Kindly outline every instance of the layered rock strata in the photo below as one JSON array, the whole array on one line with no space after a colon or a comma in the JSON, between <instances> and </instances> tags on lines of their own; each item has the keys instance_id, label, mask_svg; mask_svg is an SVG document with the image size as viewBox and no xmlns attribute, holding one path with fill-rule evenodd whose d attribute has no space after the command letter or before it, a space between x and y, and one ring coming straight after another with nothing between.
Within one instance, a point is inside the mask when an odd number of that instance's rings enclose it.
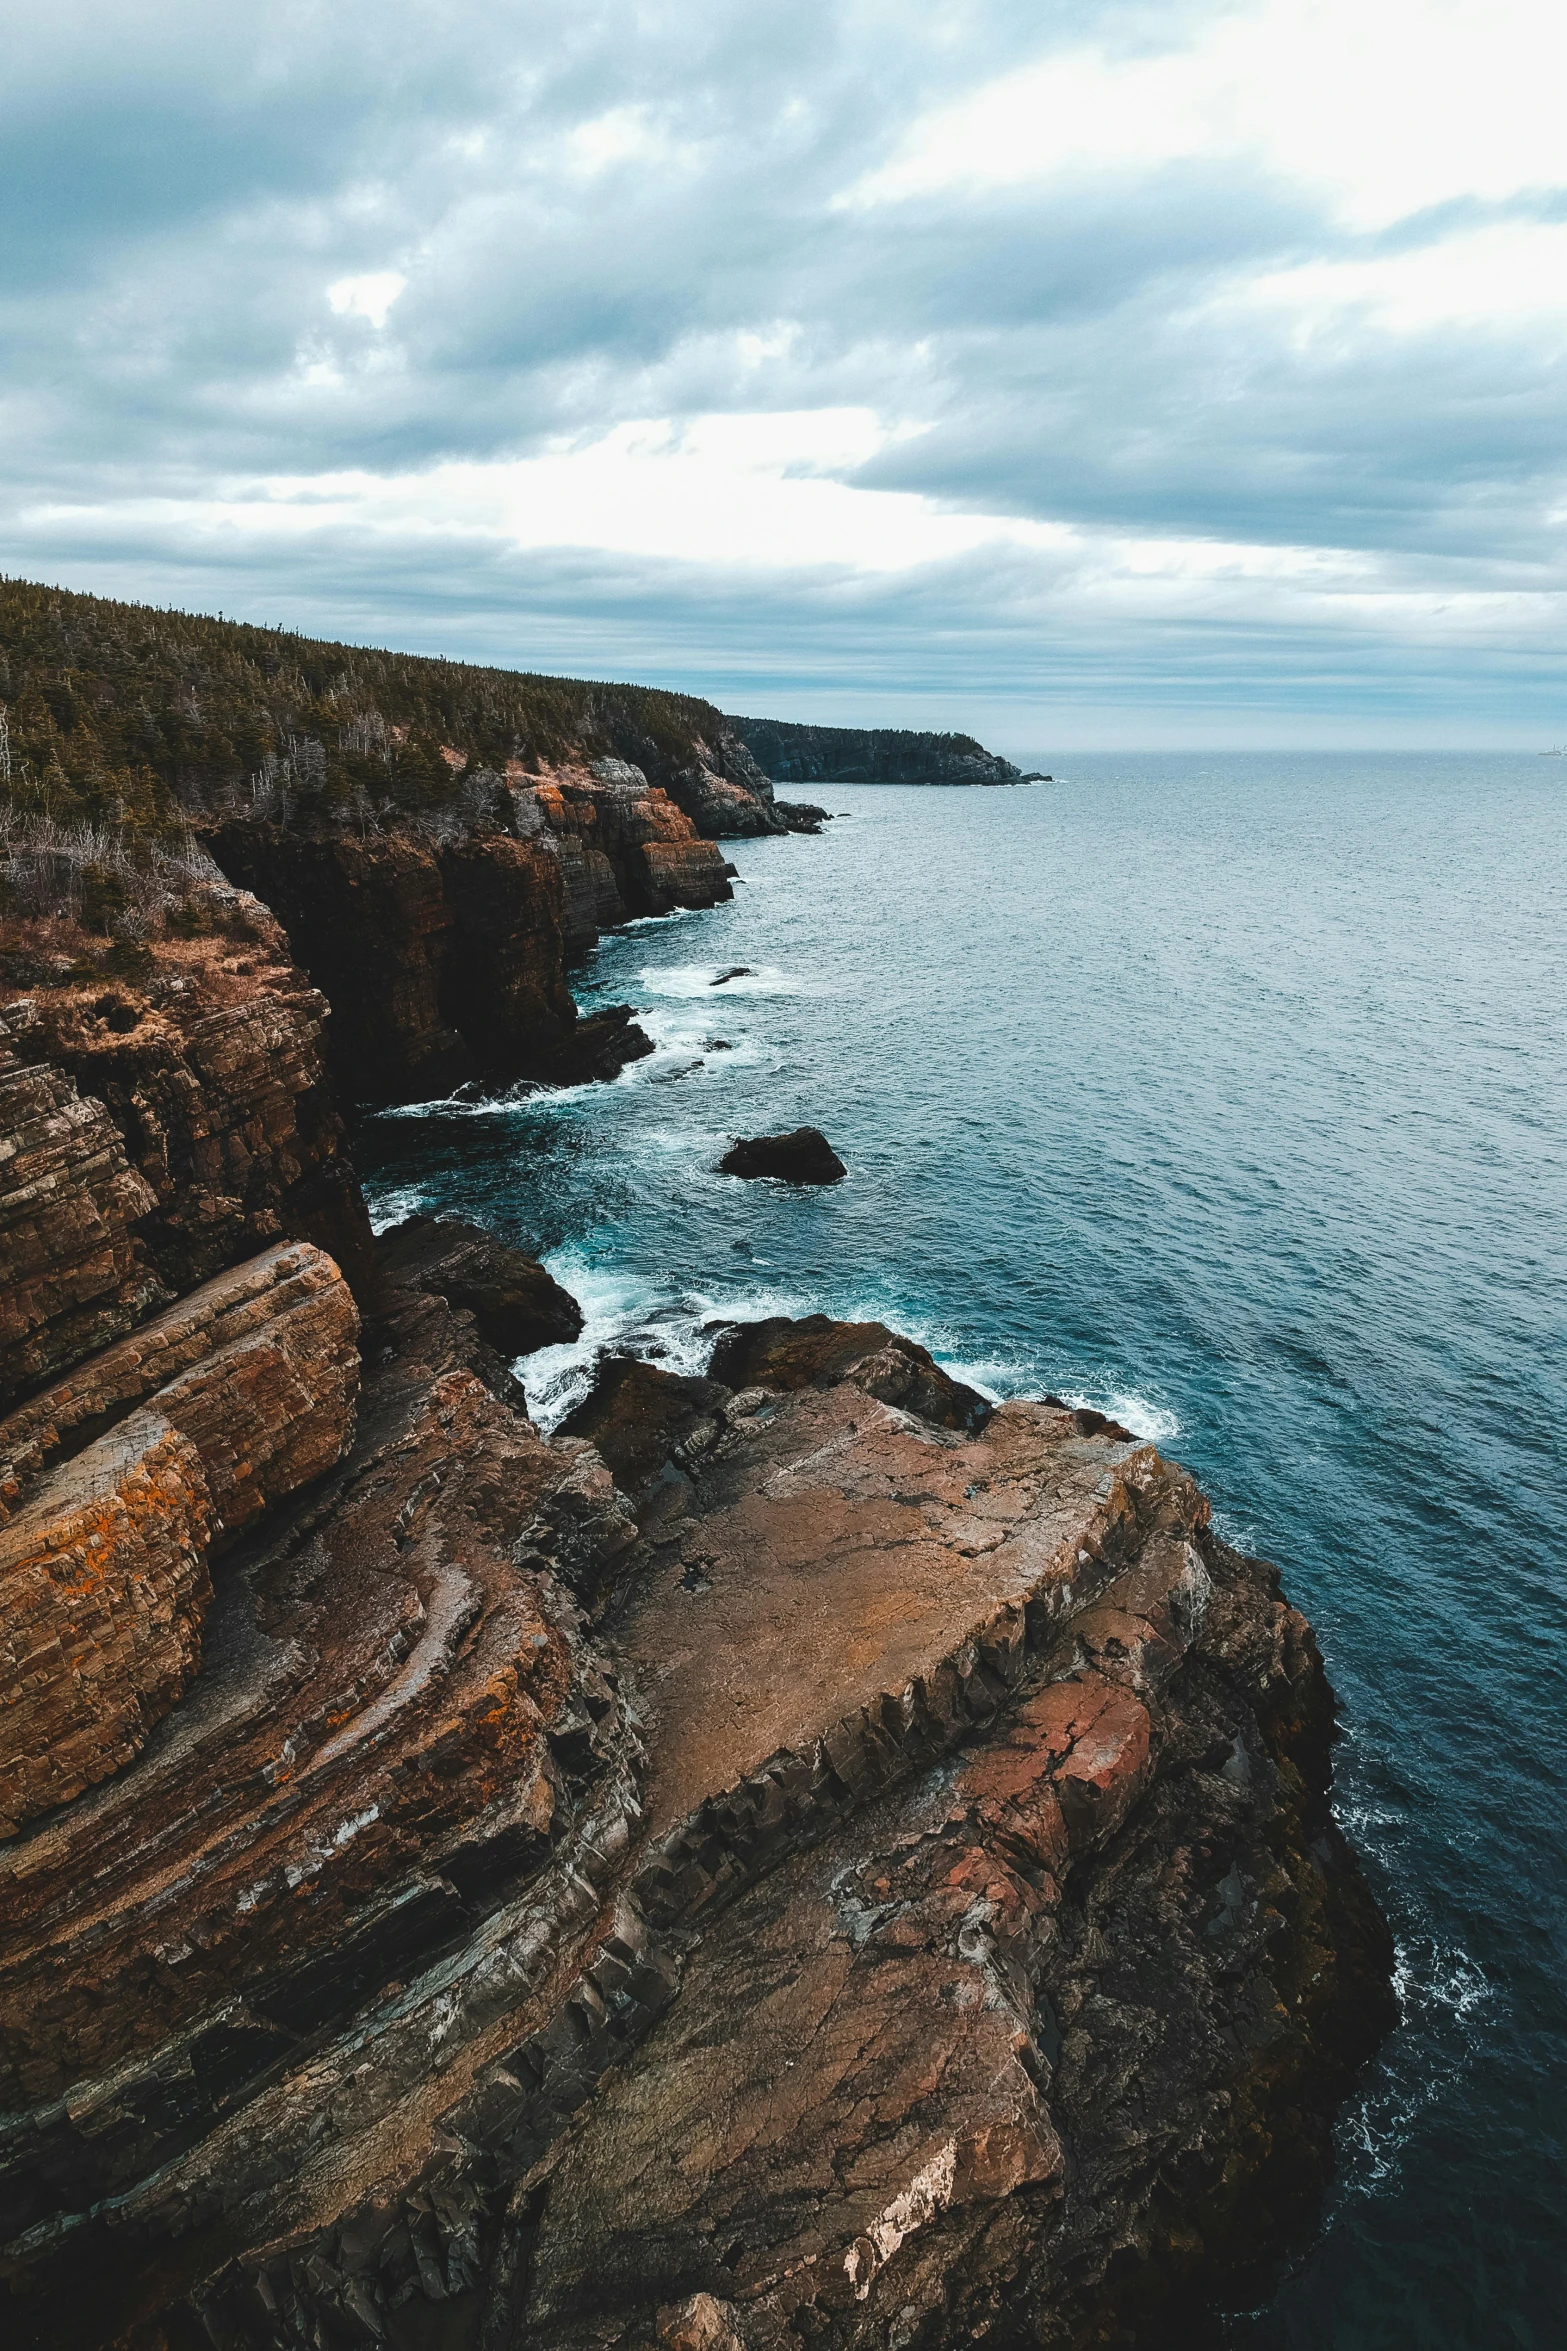
<instances>
[{"instance_id":1,"label":"layered rock strata","mask_svg":"<svg viewBox=\"0 0 1567 2351\"><path fill-rule=\"evenodd\" d=\"M0 1407L93 1347L120 1335L170 1295L149 1261L137 1227L157 1204L151 1188L129 1165L122 1136L102 1102L82 1098L64 1070L41 1064L19 1067L0 1024L0 1249L7 1275L0 1287Z\"/></svg>"},{"instance_id":2,"label":"layered rock strata","mask_svg":"<svg viewBox=\"0 0 1567 2351\"><path fill-rule=\"evenodd\" d=\"M108 2339L145 2300L140 2264L211 2260L198 2224L236 2214L320 2147L335 2030L370 2039L409 2093L442 2080L441 2042L516 2006L530 1965L551 1982L569 1962L572 1916L588 1911L614 1821L634 1805L635 1748L610 1687L578 1639L571 1598L546 1569L517 1570L511 1552L550 1496L580 1542L602 1514L608 1541L630 1538L607 1477L547 1448L468 1365L484 1360L469 1323L436 1299L403 1293L389 1324L391 1354L367 1384L355 1447L328 1480L229 1554L208 1614L202 1674L129 1770L1 1849L0 2050L10 2119L0 2136L12 2249L44 2288L24 2318L51 2341ZM368 2115L390 2087L352 2063L341 2088Z\"/></svg>"},{"instance_id":3,"label":"layered rock strata","mask_svg":"<svg viewBox=\"0 0 1567 2351\"><path fill-rule=\"evenodd\" d=\"M357 1310L336 1265L308 1245L288 1245L215 1280L32 1399L0 1425L0 1837L123 1767L195 1679L211 1588L208 1555L339 1458L351 1435L359 1377Z\"/></svg>"},{"instance_id":4,"label":"layered rock strata","mask_svg":"<svg viewBox=\"0 0 1567 2351\"><path fill-rule=\"evenodd\" d=\"M1331 1703L1309 1635L1266 1569L1215 1542L1197 1489L1150 1447L1051 1404L986 1408L890 1333L770 1332L752 1351L785 1375L742 1388L617 1366L566 1437L547 1446L474 1370L477 1330L441 1300L404 1290L350 1456L323 1488L237 1547L208 1620L209 1665L130 1770L9 1847L0 2001L13 2076L8 2264L21 2341L219 2343L868 2345L1097 2340L1129 2288L1152 2297L1283 2217L1322 2175L1333 2098L1384 2018L1381 1929L1325 1804Z\"/></svg>"},{"instance_id":5,"label":"layered rock strata","mask_svg":"<svg viewBox=\"0 0 1567 2351\"><path fill-rule=\"evenodd\" d=\"M713 840L702 838L684 810L636 766L605 758L588 770L553 770L532 778L519 769L510 786L518 833L548 842L560 861L564 888L565 955L571 960L587 952L602 931L635 916L666 913L677 907L704 908L731 898L730 868Z\"/></svg>"},{"instance_id":6,"label":"layered rock strata","mask_svg":"<svg viewBox=\"0 0 1567 2351\"><path fill-rule=\"evenodd\" d=\"M142 949L134 981L95 971L96 951L77 936L75 956L6 954L0 984L0 1083L5 1092L11 1148L0 1160L0 1228L17 1254L24 1290L0 1307L0 1334L13 1328L14 1366L0 1335L0 1401L175 1296L282 1237L306 1238L328 1251L356 1282L368 1271L370 1228L322 1061L328 1007L292 960L281 926L254 899L216 888L199 896L205 936L159 938Z\"/></svg>"},{"instance_id":7,"label":"layered rock strata","mask_svg":"<svg viewBox=\"0 0 1567 2351\"><path fill-rule=\"evenodd\" d=\"M197 1448L157 1410L147 1408L84 1449L32 1504L0 1530L0 1837L12 1837L23 1822L78 1795L131 1761L193 1680L200 1658L200 1631L212 1593L206 1555L211 1514L210 1494Z\"/></svg>"},{"instance_id":8,"label":"layered rock strata","mask_svg":"<svg viewBox=\"0 0 1567 2351\"><path fill-rule=\"evenodd\" d=\"M725 720L711 738L697 738L695 760L673 767L667 778L668 790L704 838L753 836L787 829L775 808L772 778L755 756L740 723Z\"/></svg>"},{"instance_id":9,"label":"layered rock strata","mask_svg":"<svg viewBox=\"0 0 1567 2351\"><path fill-rule=\"evenodd\" d=\"M14 1513L53 1464L65 1461L147 1401L197 1446L220 1533L235 1537L279 1500L338 1460L352 1428L359 1373L359 1313L335 1262L308 1243L280 1244L195 1290L112 1347L82 1361L0 1421L0 1523Z\"/></svg>"}]
</instances>

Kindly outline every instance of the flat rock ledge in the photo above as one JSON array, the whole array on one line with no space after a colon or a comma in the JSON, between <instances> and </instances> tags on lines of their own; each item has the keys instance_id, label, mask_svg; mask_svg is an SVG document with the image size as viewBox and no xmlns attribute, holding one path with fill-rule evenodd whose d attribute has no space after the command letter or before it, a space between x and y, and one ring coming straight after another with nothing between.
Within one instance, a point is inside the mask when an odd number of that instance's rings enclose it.
<instances>
[{"instance_id":1,"label":"flat rock ledge","mask_svg":"<svg viewBox=\"0 0 1567 2351\"><path fill-rule=\"evenodd\" d=\"M1118 1427L1046 1402L985 1407L880 1326L794 1326L726 1338L721 1363L746 1385L617 1366L571 1432L546 1445L491 1380L472 1317L408 1289L393 1309L344 1461L229 1551L207 1619L202 1672L126 1770L0 1848L1 2228L17 2343L282 2349L284 2345L741 2351L1149 2340L1198 2291L1246 2290L1315 2209L1344 2087L1389 2020L1387 1935L1327 1806L1332 1702L1310 1634L1266 1566L1219 1543L1191 1478Z\"/></svg>"}]
</instances>

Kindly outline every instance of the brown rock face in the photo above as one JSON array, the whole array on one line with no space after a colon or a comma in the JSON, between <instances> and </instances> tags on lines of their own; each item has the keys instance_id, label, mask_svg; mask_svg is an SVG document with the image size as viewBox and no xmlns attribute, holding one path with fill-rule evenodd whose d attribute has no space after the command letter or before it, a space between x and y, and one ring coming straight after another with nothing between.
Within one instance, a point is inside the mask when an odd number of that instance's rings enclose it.
<instances>
[{"instance_id":1,"label":"brown rock face","mask_svg":"<svg viewBox=\"0 0 1567 2351\"><path fill-rule=\"evenodd\" d=\"M154 941L135 986L83 973L23 992L13 983L0 989L0 1015L15 1059L49 1071L0 1081L66 1100L70 1083L90 1110L53 1113L75 1124L82 1161L26 1180L32 1230L19 1235L27 1259L52 1248L68 1293L103 1278L104 1218L120 1224L124 1305L119 1326L284 1236L307 1239L330 1251L353 1281L366 1272L371 1234L321 1060L327 1008L290 959L282 930L262 906L225 892L239 935ZM116 1307L99 1291L109 1310L69 1339L25 1358L28 1375L37 1378L109 1335ZM109 1144L100 1104L135 1180L96 1174L91 1155ZM59 1148L23 1116L23 1149Z\"/></svg>"},{"instance_id":2,"label":"brown rock face","mask_svg":"<svg viewBox=\"0 0 1567 2351\"><path fill-rule=\"evenodd\" d=\"M1198 1490L1152 1449L1048 1405L1006 1404L971 1428L875 1394L884 1348L810 1331L818 1372L742 1390L617 1364L584 1416L638 1498L637 1519L581 1435L546 1446L462 1364L472 1331L437 1300L405 1293L392 1356L369 1381L355 1451L311 1500L233 1552L209 1618L205 1671L128 1772L14 1843L0 1941L0 2009L11 2068L9 2263L22 2342L296 2344L762 2347L1097 2341L1278 2235L1321 2183L1334 2099L1385 2017L1385 1939L1325 1804L1331 1704L1309 1635L1265 1568L1216 1543ZM566 1590L600 1596L601 1630L590 1638Z\"/></svg>"},{"instance_id":3,"label":"brown rock face","mask_svg":"<svg viewBox=\"0 0 1567 2351\"><path fill-rule=\"evenodd\" d=\"M206 1554L340 1458L352 1430L359 1375L357 1312L336 1265L308 1245L290 1244L219 1278L69 1374L0 1424L0 1639L0 1835L121 1768L194 1679L211 1586Z\"/></svg>"},{"instance_id":4,"label":"brown rock face","mask_svg":"<svg viewBox=\"0 0 1567 2351\"><path fill-rule=\"evenodd\" d=\"M728 723L698 745L699 758L675 769L668 779L668 790L702 836L712 839L761 835L787 829L773 807L773 784L756 761L739 731Z\"/></svg>"},{"instance_id":5,"label":"brown rock face","mask_svg":"<svg viewBox=\"0 0 1567 2351\"><path fill-rule=\"evenodd\" d=\"M136 1229L156 1203L150 1185L129 1166L122 1136L102 1103L82 1097L64 1070L41 1065L19 1068L0 1065L0 1253L7 1275L0 1287L0 1409L37 1381L126 1330L169 1295L147 1259Z\"/></svg>"},{"instance_id":6,"label":"brown rock face","mask_svg":"<svg viewBox=\"0 0 1567 2351\"><path fill-rule=\"evenodd\" d=\"M560 861L543 839L518 839L501 832L458 832L446 839L411 830L368 839L288 835L271 826L228 824L213 836L213 850L226 871L263 895L280 915L299 960L333 1005L331 1054L340 1086L358 1100L414 1100L442 1095L470 1078L566 1082L607 1074L651 1047L625 1013L580 1022L565 977L565 896Z\"/></svg>"},{"instance_id":7,"label":"brown rock face","mask_svg":"<svg viewBox=\"0 0 1567 2351\"><path fill-rule=\"evenodd\" d=\"M470 1223L415 1216L383 1233L376 1244L379 1269L392 1284L442 1296L454 1307L472 1312L482 1338L504 1358L575 1340L583 1329L583 1316L574 1299L534 1260Z\"/></svg>"},{"instance_id":8,"label":"brown rock face","mask_svg":"<svg viewBox=\"0 0 1567 2351\"><path fill-rule=\"evenodd\" d=\"M234 1537L277 1501L337 1461L351 1435L359 1377L358 1313L334 1261L306 1243L281 1244L203 1286L106 1351L87 1359L0 1422L0 1521L31 1498L31 1490L56 1460L69 1460L88 1439L148 1401L197 1447L219 1536Z\"/></svg>"},{"instance_id":9,"label":"brown rock face","mask_svg":"<svg viewBox=\"0 0 1567 2351\"><path fill-rule=\"evenodd\" d=\"M849 1385L732 1399L725 1429L642 1513L652 1561L618 1628L648 1708L653 1848L641 1899L677 1938L690 1920L680 1995L532 2176L518 2336L564 2347L731 2340L743 2346L1098 2342L1226 2273L1244 2291L1321 2185L1335 2098L1389 2020L1387 1938L1325 1805L1328 1698L1310 1637L1266 1570L1213 1540L1200 1494L1145 1445L1080 1435L1064 1410L1004 1405L975 1439L875 1405ZM723 1788L691 1812L692 1789Z\"/></svg>"},{"instance_id":10,"label":"brown rock face","mask_svg":"<svg viewBox=\"0 0 1567 2351\"><path fill-rule=\"evenodd\" d=\"M712 841L702 838L686 813L637 766L604 758L590 770L552 770L533 778L518 770L511 789L519 833L544 840L560 861L565 894L565 941L568 958L592 947L600 931L631 916L665 913L678 906L707 907L732 897L725 860Z\"/></svg>"},{"instance_id":11,"label":"brown rock face","mask_svg":"<svg viewBox=\"0 0 1567 2351\"><path fill-rule=\"evenodd\" d=\"M35 1501L0 1532L0 1838L12 1837L22 1822L75 1796L132 1760L193 1679L200 1656L200 1629L211 1594L206 1558L210 1497L196 1447L156 1410L142 1410L78 1455Z\"/></svg>"},{"instance_id":12,"label":"brown rock face","mask_svg":"<svg viewBox=\"0 0 1567 2351\"><path fill-rule=\"evenodd\" d=\"M678 1484L683 1467L682 1446L695 1437L699 1452L717 1433L730 1392L716 1380L670 1374L636 1359L615 1359L603 1365L591 1393L562 1423L562 1434L591 1443L622 1490L639 1509L649 1498L655 1486L671 1477Z\"/></svg>"},{"instance_id":13,"label":"brown rock face","mask_svg":"<svg viewBox=\"0 0 1567 2351\"><path fill-rule=\"evenodd\" d=\"M183 2242L211 2215L288 2188L317 2149L334 2031L349 2025L377 2054L351 2064L331 2155L406 2099L449 2101L457 2079L431 2049L447 2041L453 2057L523 2005L530 1974L550 1985L587 1921L635 1790L636 1750L609 1686L580 1646L571 1602L542 1565L518 1570L511 1554L563 1481L577 1480L561 1509L580 1545L600 1515L609 1541L630 1539L607 1478L546 1447L464 1367L465 1329L438 1300L407 1298L395 1321L396 1353L368 1385L354 1450L304 1507L278 1517L228 1556L206 1627L203 1672L130 1770L0 1851L0 2055L11 2122L3 2139L7 2233L41 2227L40 2246L76 2242L70 2216L110 2194L124 2205L94 2282L57 2274L41 2322L93 2339L99 2287L131 2294L145 2236Z\"/></svg>"}]
</instances>

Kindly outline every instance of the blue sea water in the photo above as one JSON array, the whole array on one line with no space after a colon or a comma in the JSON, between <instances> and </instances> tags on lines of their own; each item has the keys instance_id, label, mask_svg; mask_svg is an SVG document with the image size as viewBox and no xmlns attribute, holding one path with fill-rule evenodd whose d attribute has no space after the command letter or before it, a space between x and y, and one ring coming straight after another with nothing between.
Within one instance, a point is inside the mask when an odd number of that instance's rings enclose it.
<instances>
[{"instance_id":1,"label":"blue sea water","mask_svg":"<svg viewBox=\"0 0 1567 2351\"><path fill-rule=\"evenodd\" d=\"M1057 1392L1111 1409L1194 1469L1230 1538L1275 1558L1316 1627L1345 1713L1337 1798L1396 1932L1404 2020L1343 2117L1340 2176L1318 2236L1265 2310L1236 2317L1224 2339L1247 2349L1544 2346L1567 2340L1567 1542L1561 1432L1567 1420L1567 762L1522 757L1076 756L1053 784L1008 791L822 787L838 818L821 837L733 844L742 880L732 907L636 925L606 940L578 977L582 1001L635 1001L659 1049L611 1086L379 1118L362 1140L381 1221L418 1204L468 1213L542 1249L591 1315L586 1341L523 1366L536 1410L558 1417L605 1339L699 1365L705 1319L783 1310L882 1316L997 1393ZM712 1172L728 1136L820 1124L851 1170L830 1192L740 1183Z\"/></svg>"}]
</instances>

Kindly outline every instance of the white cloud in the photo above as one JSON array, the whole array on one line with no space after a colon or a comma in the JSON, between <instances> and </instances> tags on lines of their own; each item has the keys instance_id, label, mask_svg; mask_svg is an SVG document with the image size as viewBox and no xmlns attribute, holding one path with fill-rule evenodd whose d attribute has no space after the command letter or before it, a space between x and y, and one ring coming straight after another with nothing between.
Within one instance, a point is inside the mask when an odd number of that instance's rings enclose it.
<instances>
[{"instance_id":1,"label":"white cloud","mask_svg":"<svg viewBox=\"0 0 1567 2351\"><path fill-rule=\"evenodd\" d=\"M988 679L1092 678L1109 716L1201 677L1278 680L1283 728L1319 644L1352 647L1342 678L1431 680L1408 649L1441 645L1443 692L1526 690L1554 733L1567 553L1567 460L1560 428L1567 258L1560 104L1567 21L1541 0L1061 0L959 0L921 13L881 0L800 0L788 11L737 11L730 0L586 0L567 16L537 0L342 0L267 23L233 63L192 0L68 0L0 90L10 152L35 199L0 253L0 324L29 365L0 381L9 481L0 499L0 565L237 609L245 578L328 632L402 638L631 675L656 639L695 683L713 646L768 677L877 679L890 714L949 677L983 709Z\"/></svg>"},{"instance_id":2,"label":"white cloud","mask_svg":"<svg viewBox=\"0 0 1567 2351\"><path fill-rule=\"evenodd\" d=\"M790 415L714 415L679 426L666 418L629 423L586 445L508 461L446 463L401 476L353 470L237 485L197 500L152 499L116 509L123 519L138 509L150 525L277 540L340 530L400 541L468 535L511 551L576 548L754 573L840 570L874 577L950 560L987 544L1052 547L1071 540L1060 526L949 511L915 493L860 489L832 477L832 470L862 463L899 434L864 410L819 410ZM29 514L29 528L86 520L85 510L51 508Z\"/></svg>"},{"instance_id":3,"label":"white cloud","mask_svg":"<svg viewBox=\"0 0 1567 2351\"><path fill-rule=\"evenodd\" d=\"M1567 224L1511 221L1407 251L1361 260L1317 260L1258 276L1243 287L1238 298L1260 309L1291 313L1299 340L1361 324L1392 335L1415 335L1444 324L1503 330L1530 323L1549 323L1558 337L1567 323Z\"/></svg>"},{"instance_id":4,"label":"white cloud","mask_svg":"<svg viewBox=\"0 0 1567 2351\"><path fill-rule=\"evenodd\" d=\"M1006 74L914 125L894 158L848 190L843 202L863 206L944 192L1066 180L1085 173L1148 175L1175 162L1245 158L1326 195L1348 227L1374 230L1456 197L1491 201L1559 183L1562 173L1561 97L1567 58L1567 15L1546 0L1253 0L1252 6L1216 11L1192 40L1151 55L1116 56L1101 44L1078 45Z\"/></svg>"},{"instance_id":5,"label":"white cloud","mask_svg":"<svg viewBox=\"0 0 1567 2351\"><path fill-rule=\"evenodd\" d=\"M332 309L337 315L364 318L378 331L384 329L391 309L406 288L407 278L397 271L379 271L341 278L327 287L327 298Z\"/></svg>"}]
</instances>

